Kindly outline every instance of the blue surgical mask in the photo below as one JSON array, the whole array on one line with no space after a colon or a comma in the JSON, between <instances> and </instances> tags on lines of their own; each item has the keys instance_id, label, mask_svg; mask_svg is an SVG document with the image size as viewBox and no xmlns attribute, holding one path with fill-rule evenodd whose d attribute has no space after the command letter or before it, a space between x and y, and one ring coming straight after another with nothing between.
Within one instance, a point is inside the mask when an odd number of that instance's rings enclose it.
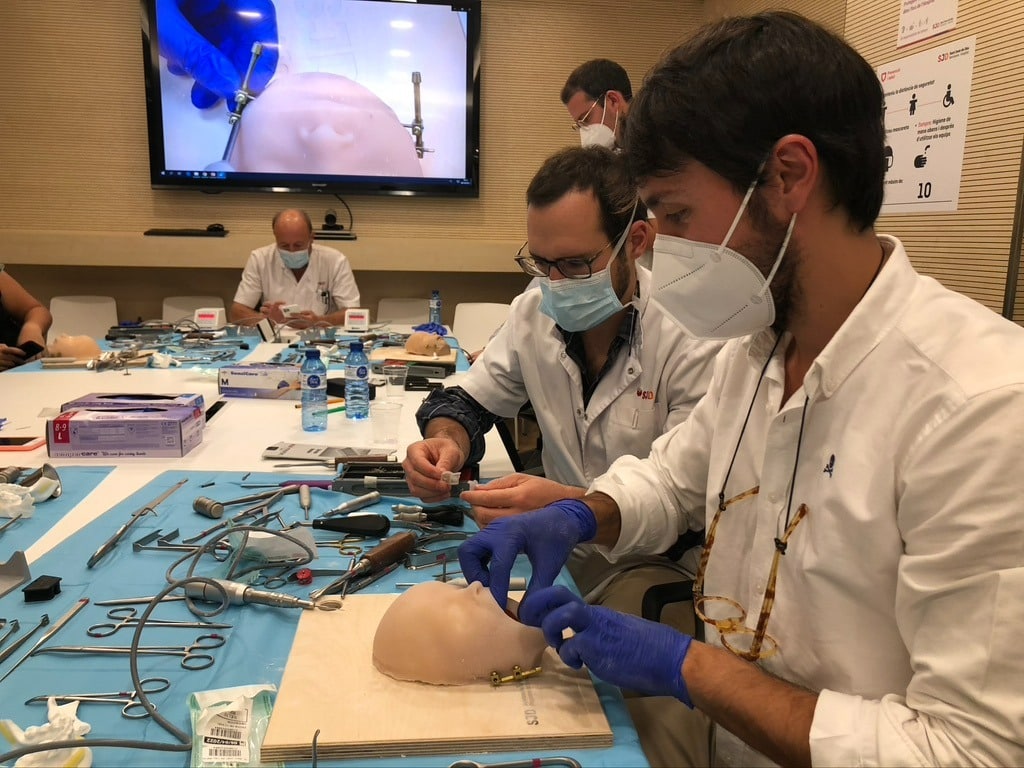
<instances>
[{"instance_id":1,"label":"blue surgical mask","mask_svg":"<svg viewBox=\"0 0 1024 768\"><path fill-rule=\"evenodd\" d=\"M607 267L585 279L563 279L552 281L548 278L541 278L540 283L542 294L541 311L553 319L560 328L570 332L584 331L595 327L623 309L623 305L612 284L610 267L622 248L632 227L628 226L616 244Z\"/></svg>"},{"instance_id":2,"label":"blue surgical mask","mask_svg":"<svg viewBox=\"0 0 1024 768\"><path fill-rule=\"evenodd\" d=\"M298 251L291 252L278 248L279 255L286 267L293 269L300 269L305 267L309 264L310 252L308 248Z\"/></svg>"}]
</instances>

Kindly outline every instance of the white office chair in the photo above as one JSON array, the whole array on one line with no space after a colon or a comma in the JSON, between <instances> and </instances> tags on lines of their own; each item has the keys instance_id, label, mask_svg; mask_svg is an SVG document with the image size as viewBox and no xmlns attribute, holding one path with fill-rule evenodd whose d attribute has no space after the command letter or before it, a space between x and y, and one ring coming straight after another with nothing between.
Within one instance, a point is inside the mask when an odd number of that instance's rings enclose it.
<instances>
[{"instance_id":1,"label":"white office chair","mask_svg":"<svg viewBox=\"0 0 1024 768\"><path fill-rule=\"evenodd\" d=\"M483 348L492 336L506 320L510 311L510 304L465 302L456 305L452 331L452 335L466 352L476 352Z\"/></svg>"},{"instance_id":2,"label":"white office chair","mask_svg":"<svg viewBox=\"0 0 1024 768\"><path fill-rule=\"evenodd\" d=\"M53 321L47 337L48 344L62 334L75 335L86 335L96 339L104 339L110 327L118 325L116 302L114 297L86 295L53 296L50 301L50 310Z\"/></svg>"},{"instance_id":3,"label":"white office chair","mask_svg":"<svg viewBox=\"0 0 1024 768\"><path fill-rule=\"evenodd\" d=\"M379 300L376 317L378 322L386 322L394 324L415 325L427 323L429 315L429 300L425 298L383 298Z\"/></svg>"},{"instance_id":4,"label":"white office chair","mask_svg":"<svg viewBox=\"0 0 1024 768\"><path fill-rule=\"evenodd\" d=\"M169 323L175 323L184 319L192 320L195 310L209 308L224 308L224 300L218 296L198 296L172 296L164 298L162 308L162 321Z\"/></svg>"}]
</instances>

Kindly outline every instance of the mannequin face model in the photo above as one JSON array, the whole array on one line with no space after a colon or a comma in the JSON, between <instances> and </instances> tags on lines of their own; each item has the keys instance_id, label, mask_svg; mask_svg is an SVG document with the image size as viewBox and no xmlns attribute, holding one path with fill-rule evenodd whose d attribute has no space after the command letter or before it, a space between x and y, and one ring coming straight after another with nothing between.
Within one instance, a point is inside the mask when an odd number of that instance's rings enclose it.
<instances>
[{"instance_id":1,"label":"mannequin face model","mask_svg":"<svg viewBox=\"0 0 1024 768\"><path fill-rule=\"evenodd\" d=\"M231 162L235 170L250 172L276 172L291 171L345 175L423 176L410 132L403 126L393 110L369 89L345 77L328 73L309 72L276 78L261 95L246 107Z\"/></svg>"},{"instance_id":2,"label":"mannequin face model","mask_svg":"<svg viewBox=\"0 0 1024 768\"><path fill-rule=\"evenodd\" d=\"M83 335L74 336L62 334L50 343L47 352L48 356L72 358L82 360L92 359L99 356L101 352L99 345L93 338Z\"/></svg>"},{"instance_id":3,"label":"mannequin face model","mask_svg":"<svg viewBox=\"0 0 1024 768\"><path fill-rule=\"evenodd\" d=\"M382 618L374 639L373 659L376 669L394 678L440 685L463 685L489 679L494 670L506 676L516 664L525 670L538 666L545 644L542 631L517 622L500 609L487 589L477 582L465 587L434 581L416 585L397 598Z\"/></svg>"}]
</instances>

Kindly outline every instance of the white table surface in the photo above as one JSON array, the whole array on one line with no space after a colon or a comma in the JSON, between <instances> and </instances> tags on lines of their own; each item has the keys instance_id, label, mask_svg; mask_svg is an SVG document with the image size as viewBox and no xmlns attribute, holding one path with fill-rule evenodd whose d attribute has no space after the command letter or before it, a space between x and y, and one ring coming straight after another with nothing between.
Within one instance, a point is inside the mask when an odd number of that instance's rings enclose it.
<instances>
[{"instance_id":1,"label":"white table surface","mask_svg":"<svg viewBox=\"0 0 1024 768\"><path fill-rule=\"evenodd\" d=\"M25 552L30 563L167 469L262 471L333 477L333 470L317 466L277 469L272 466L283 460L262 460L261 452L276 441L341 446L373 446L370 421L351 421L342 413L330 414L327 432L303 432L298 402L226 397L225 404L206 426L202 443L182 458L68 459L48 458L45 446L29 452L0 452L0 464L37 467L44 462L59 466L116 465L115 469L75 508ZM141 368L122 371L55 370L36 372L13 372L0 374L0 416L8 419L2 433L6 436L44 435L46 419L55 415L64 401L95 392L148 393L198 393L204 396L207 408L218 399L216 370L191 368L152 369ZM480 468L481 478L494 478L512 471L511 463L495 429L487 434L487 449ZM421 438L413 417L426 392L406 392L399 436L398 460L403 459L406 445ZM266 361L287 345L261 343L244 362ZM446 386L457 381L458 374L445 380Z\"/></svg>"}]
</instances>

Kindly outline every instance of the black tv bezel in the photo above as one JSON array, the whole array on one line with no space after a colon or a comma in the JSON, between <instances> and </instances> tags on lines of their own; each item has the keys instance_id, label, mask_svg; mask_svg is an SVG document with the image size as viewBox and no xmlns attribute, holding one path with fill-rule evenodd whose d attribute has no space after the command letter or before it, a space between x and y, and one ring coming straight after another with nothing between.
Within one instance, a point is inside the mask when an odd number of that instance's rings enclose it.
<instances>
[{"instance_id":1,"label":"black tv bezel","mask_svg":"<svg viewBox=\"0 0 1024 768\"><path fill-rule=\"evenodd\" d=\"M163 126L160 84L160 57L156 36L150 32L155 26L155 8L157 0L139 0L140 6L150 176L152 189L191 190L214 193L231 191L417 197L477 198L480 194L480 88L481 0L359 0L367 2L410 3L447 6L467 13L467 31L466 178L458 182L424 178L339 176L288 174L235 174L229 179L165 176Z\"/></svg>"}]
</instances>

